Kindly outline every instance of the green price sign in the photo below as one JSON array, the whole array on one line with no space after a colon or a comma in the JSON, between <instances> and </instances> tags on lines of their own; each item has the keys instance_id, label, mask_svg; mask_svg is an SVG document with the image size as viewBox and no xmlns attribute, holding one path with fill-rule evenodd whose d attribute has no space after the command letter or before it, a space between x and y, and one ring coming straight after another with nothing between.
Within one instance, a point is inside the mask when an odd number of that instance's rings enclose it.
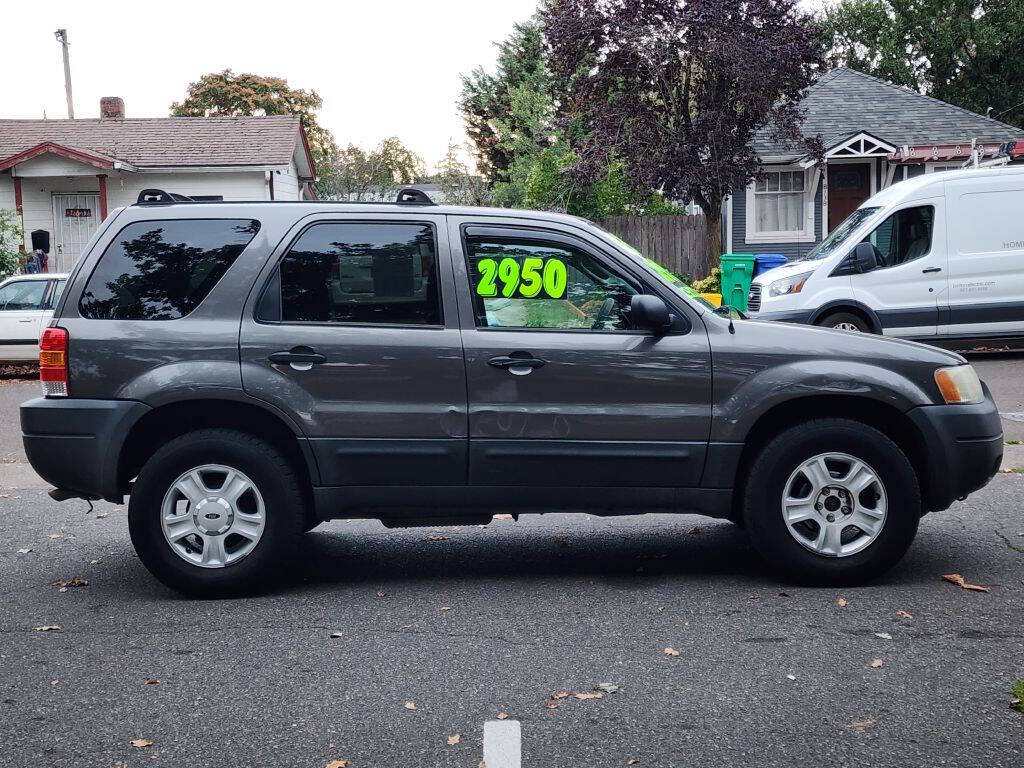
<instances>
[{"instance_id":1,"label":"green price sign","mask_svg":"<svg viewBox=\"0 0 1024 768\"><path fill-rule=\"evenodd\" d=\"M528 298L541 298L560 299L564 297L567 283L567 270L564 261L553 258L528 257L522 260L522 266L515 258L504 258L499 261L489 258L481 259L477 264L479 278L476 288L477 294L483 297Z\"/></svg>"}]
</instances>

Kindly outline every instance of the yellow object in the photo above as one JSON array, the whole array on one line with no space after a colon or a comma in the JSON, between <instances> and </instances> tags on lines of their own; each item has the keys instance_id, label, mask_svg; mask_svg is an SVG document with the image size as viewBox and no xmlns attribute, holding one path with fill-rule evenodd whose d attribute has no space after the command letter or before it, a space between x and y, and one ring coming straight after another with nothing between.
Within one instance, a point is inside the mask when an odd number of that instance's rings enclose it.
<instances>
[{"instance_id":1,"label":"yellow object","mask_svg":"<svg viewBox=\"0 0 1024 768\"><path fill-rule=\"evenodd\" d=\"M701 293L700 296L711 304L716 307L720 307L722 300L722 295L715 293Z\"/></svg>"}]
</instances>

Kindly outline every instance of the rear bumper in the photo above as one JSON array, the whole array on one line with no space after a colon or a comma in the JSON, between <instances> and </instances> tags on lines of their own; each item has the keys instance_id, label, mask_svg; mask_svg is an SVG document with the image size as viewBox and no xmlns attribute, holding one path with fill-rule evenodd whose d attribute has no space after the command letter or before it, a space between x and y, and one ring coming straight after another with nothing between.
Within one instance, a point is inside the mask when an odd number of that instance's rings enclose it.
<instances>
[{"instance_id":1,"label":"rear bumper","mask_svg":"<svg viewBox=\"0 0 1024 768\"><path fill-rule=\"evenodd\" d=\"M28 459L35 471L45 480L58 488L87 496L119 501L122 497L118 480L118 465L122 447L129 430L150 408L141 402L121 400L56 399L38 398L22 404L20 412L23 441Z\"/></svg>"},{"instance_id":2,"label":"rear bumper","mask_svg":"<svg viewBox=\"0 0 1024 768\"><path fill-rule=\"evenodd\" d=\"M928 467L927 487L922 488L926 509L936 511L948 508L954 500L961 498L982 487L999 471L1003 452L1003 438L1001 421L995 404L987 387L983 385L986 399L980 404L920 406L907 413L922 434Z\"/></svg>"}]
</instances>

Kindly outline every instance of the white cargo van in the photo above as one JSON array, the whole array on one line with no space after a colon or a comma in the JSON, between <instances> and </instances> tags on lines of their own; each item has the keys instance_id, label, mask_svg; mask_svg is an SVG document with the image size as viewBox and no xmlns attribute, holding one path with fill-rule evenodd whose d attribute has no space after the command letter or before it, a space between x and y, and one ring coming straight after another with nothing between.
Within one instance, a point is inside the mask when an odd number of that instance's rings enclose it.
<instances>
[{"instance_id":1,"label":"white cargo van","mask_svg":"<svg viewBox=\"0 0 1024 768\"><path fill-rule=\"evenodd\" d=\"M1024 336L1024 166L987 169L968 169L923 175L897 183L868 199L806 256L756 276L748 298L751 318L796 322L917 339Z\"/></svg>"}]
</instances>

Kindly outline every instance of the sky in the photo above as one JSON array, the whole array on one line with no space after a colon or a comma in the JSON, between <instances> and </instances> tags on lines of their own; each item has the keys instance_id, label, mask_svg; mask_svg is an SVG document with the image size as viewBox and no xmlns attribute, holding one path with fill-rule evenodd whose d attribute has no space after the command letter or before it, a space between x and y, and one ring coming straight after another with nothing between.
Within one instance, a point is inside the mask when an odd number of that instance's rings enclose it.
<instances>
[{"instance_id":1,"label":"sky","mask_svg":"<svg viewBox=\"0 0 1024 768\"><path fill-rule=\"evenodd\" d=\"M467 140L455 105L460 88L459 76L479 65L493 68L497 42L507 36L514 22L530 18L537 0L336 0L332 2L235 2L180 0L168 3L151 0L46 1L7 3L2 15L7 31L0 49L0 71L6 73L0 95L0 118L67 118L61 52L53 33L60 27L68 30L75 117L98 117L100 96L122 96L128 117L167 117L171 102L183 100L188 84L206 73L225 69L284 77L292 87L317 90L325 104L318 117L342 146L352 143L368 148L394 134L432 166L442 157L450 140L460 144Z\"/></svg>"}]
</instances>

